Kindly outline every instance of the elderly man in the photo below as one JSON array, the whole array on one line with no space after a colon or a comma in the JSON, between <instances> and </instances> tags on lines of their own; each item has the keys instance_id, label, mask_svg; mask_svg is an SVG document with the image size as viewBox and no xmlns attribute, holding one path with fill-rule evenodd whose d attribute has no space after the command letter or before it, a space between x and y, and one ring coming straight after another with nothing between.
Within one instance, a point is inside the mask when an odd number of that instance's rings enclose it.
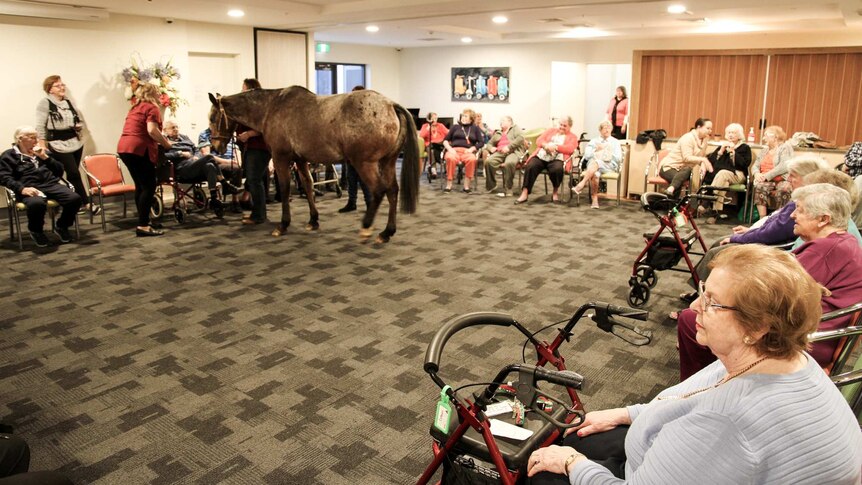
<instances>
[{"instance_id":1,"label":"elderly man","mask_svg":"<svg viewBox=\"0 0 862 485\"><path fill-rule=\"evenodd\" d=\"M489 154L484 161L484 169L486 177L486 188L489 193L495 193L500 197L504 197L512 191L516 165L526 150L522 129L515 125L511 116L503 116L500 121L501 130L495 132L483 149ZM503 186L497 186L495 171L502 166L503 175Z\"/></svg>"},{"instance_id":2,"label":"elderly man","mask_svg":"<svg viewBox=\"0 0 862 485\"><path fill-rule=\"evenodd\" d=\"M58 161L50 157L41 146L37 146L37 132L32 126L21 126L14 133L14 146L0 155L0 184L12 190L15 194L17 200L25 204L28 220L28 229L33 240L38 247L48 247L49 241L43 230L48 198L54 200L62 206L62 213L58 219L54 231L62 243L68 243L73 239L69 229L75 221L75 216L82 203L81 197L71 189L67 183L61 180L63 165Z\"/></svg>"},{"instance_id":3,"label":"elderly man","mask_svg":"<svg viewBox=\"0 0 862 485\"><path fill-rule=\"evenodd\" d=\"M188 136L180 134L178 126L175 121L169 120L164 123L163 134L172 144L172 148L165 153L165 157L175 163L175 172L177 179L182 182L206 180L211 194L210 206L214 209L222 206L222 204L218 197L217 183L221 182L223 190L226 194L238 193L238 189L226 181L213 155L209 154L205 155L195 154L195 145Z\"/></svg>"},{"instance_id":4,"label":"elderly man","mask_svg":"<svg viewBox=\"0 0 862 485\"><path fill-rule=\"evenodd\" d=\"M621 146L618 140L612 136L613 125L608 121L602 121L599 125L600 136L591 140L584 151L584 161L586 165L586 169L581 180L572 190L579 195L588 182L591 188L591 208L598 209L599 205L598 199L599 185L599 180L602 174L610 172L618 172L622 155Z\"/></svg>"}]
</instances>

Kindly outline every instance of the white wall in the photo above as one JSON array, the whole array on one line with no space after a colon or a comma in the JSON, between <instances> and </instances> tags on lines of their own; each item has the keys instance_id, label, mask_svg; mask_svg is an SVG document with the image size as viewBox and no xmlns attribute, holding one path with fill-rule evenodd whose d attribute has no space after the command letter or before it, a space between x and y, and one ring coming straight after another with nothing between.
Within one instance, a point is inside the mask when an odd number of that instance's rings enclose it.
<instances>
[{"instance_id":1,"label":"white wall","mask_svg":"<svg viewBox=\"0 0 862 485\"><path fill-rule=\"evenodd\" d=\"M617 86L625 86L627 92L631 92L631 79L632 71L631 64L589 64L586 68L586 82L584 116L584 131L588 133L587 138L593 138L599 136L598 124L607 118L606 110L611 99L614 95Z\"/></svg>"},{"instance_id":2,"label":"white wall","mask_svg":"<svg viewBox=\"0 0 862 485\"><path fill-rule=\"evenodd\" d=\"M395 101L400 103L401 90L400 73L401 52L391 47L384 47L330 43L331 50L327 53L315 53L316 62L366 64L367 88L375 90ZM404 107L412 107L405 104Z\"/></svg>"},{"instance_id":3,"label":"white wall","mask_svg":"<svg viewBox=\"0 0 862 485\"><path fill-rule=\"evenodd\" d=\"M0 56L7 68L7 75L0 77L0 92L5 93L3 104L4 116L0 117L0 138L10 141L16 126L35 123L35 105L45 95L41 87L43 79L51 74L60 74L68 87L68 94L77 104L86 122L88 130L85 153L114 152L129 106L124 97L121 70L129 64L131 55L138 53L147 62L170 61L179 68L182 76L177 85L183 97L191 96L188 63L188 52L236 54L242 73L236 84L238 92L242 78L255 73L252 28L178 21L168 25L162 19L154 18L112 15L107 22L85 22L55 21L0 16ZM182 130L188 129L192 121L182 106L176 115Z\"/></svg>"}]
</instances>

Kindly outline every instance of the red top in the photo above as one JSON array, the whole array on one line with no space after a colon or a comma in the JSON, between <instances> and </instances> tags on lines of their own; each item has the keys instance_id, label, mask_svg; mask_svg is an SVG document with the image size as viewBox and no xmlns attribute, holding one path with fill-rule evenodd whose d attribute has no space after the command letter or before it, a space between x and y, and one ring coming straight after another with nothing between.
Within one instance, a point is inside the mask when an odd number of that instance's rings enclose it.
<instances>
[{"instance_id":1,"label":"red top","mask_svg":"<svg viewBox=\"0 0 862 485\"><path fill-rule=\"evenodd\" d=\"M613 120L612 114L616 105L616 116L614 125L618 127L622 127L629 110L629 103L628 98L625 98L618 103L616 97L613 97L610 102L606 111L609 120Z\"/></svg>"},{"instance_id":2,"label":"red top","mask_svg":"<svg viewBox=\"0 0 862 485\"><path fill-rule=\"evenodd\" d=\"M149 102L140 102L131 108L127 115L121 136L118 143L117 152L134 154L140 156L148 156L153 164L157 164L158 150L158 144L149 134L147 127L147 122L154 122L158 124L159 130L163 129L160 111L155 105Z\"/></svg>"},{"instance_id":3,"label":"red top","mask_svg":"<svg viewBox=\"0 0 862 485\"><path fill-rule=\"evenodd\" d=\"M448 127L436 121L432 128L431 123L425 123L421 128L420 133L420 137L424 139L426 147L432 143L441 144L448 133Z\"/></svg>"}]
</instances>

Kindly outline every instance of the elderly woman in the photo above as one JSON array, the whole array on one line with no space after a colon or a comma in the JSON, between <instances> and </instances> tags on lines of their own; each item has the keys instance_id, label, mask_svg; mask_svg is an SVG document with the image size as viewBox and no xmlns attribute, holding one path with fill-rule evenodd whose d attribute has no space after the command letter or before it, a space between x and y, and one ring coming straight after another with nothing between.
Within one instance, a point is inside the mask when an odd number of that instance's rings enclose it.
<instances>
[{"instance_id":1,"label":"elderly woman","mask_svg":"<svg viewBox=\"0 0 862 485\"><path fill-rule=\"evenodd\" d=\"M489 154L485 157L483 165L486 179L486 188L489 193L495 193L501 197L505 197L507 193L512 191L516 167L518 162L526 150L526 143L521 128L514 123L511 116L503 116L500 120L501 129L496 131L485 146L484 151ZM496 183L496 170L502 166L503 178L502 186Z\"/></svg>"},{"instance_id":2,"label":"elderly woman","mask_svg":"<svg viewBox=\"0 0 862 485\"><path fill-rule=\"evenodd\" d=\"M31 237L38 247L48 247L49 241L43 230L48 198L57 201L63 208L62 213L58 219L54 231L62 243L68 243L73 239L68 229L74 224L76 214L82 203L81 197L60 180L63 173L63 167L61 163L47 154L47 150L37 144L37 130L29 126L22 126L15 130L13 147L0 154L0 185L8 188L14 192L16 200L25 204L28 221L28 227Z\"/></svg>"},{"instance_id":3,"label":"elderly woman","mask_svg":"<svg viewBox=\"0 0 862 485\"><path fill-rule=\"evenodd\" d=\"M780 126L769 126L764 130L763 141L766 146L760 153L751 168L754 179L754 202L761 218L766 216L768 208L774 210L784 206L790 199L790 195L793 190L787 180L787 169L786 162L794 156L793 147L786 142L786 134Z\"/></svg>"},{"instance_id":4,"label":"elderly woman","mask_svg":"<svg viewBox=\"0 0 862 485\"><path fill-rule=\"evenodd\" d=\"M611 137L612 125L610 121L604 121L599 124L600 137L591 139L584 152L584 159L587 163L586 169L581 180L572 190L579 195L588 182L591 188L591 208L598 209L599 180L602 174L610 172L619 172L619 165L622 158L621 145L615 137Z\"/></svg>"},{"instance_id":5,"label":"elderly woman","mask_svg":"<svg viewBox=\"0 0 862 485\"><path fill-rule=\"evenodd\" d=\"M524 178L521 195L514 204L521 204L526 202L534 184L543 169L547 171L553 186L552 202L560 203L559 188L562 183L564 175L564 163L578 147L578 140L576 135L571 132L572 120L571 116L565 116L560 119L557 128L551 128L545 131L536 141L537 147L524 167Z\"/></svg>"},{"instance_id":6,"label":"elderly woman","mask_svg":"<svg viewBox=\"0 0 862 485\"><path fill-rule=\"evenodd\" d=\"M621 140L626 138L626 134L629 110L629 100L628 100L625 86L617 86L615 95L611 100L606 111L607 120L612 124L612 136L616 139Z\"/></svg>"},{"instance_id":7,"label":"elderly woman","mask_svg":"<svg viewBox=\"0 0 862 485\"><path fill-rule=\"evenodd\" d=\"M430 169L432 178L437 178L437 173L436 164L442 164L443 141L448 132L448 128L441 123L438 123L438 117L437 113L429 112L426 117L426 122L421 127L419 135L424 141L426 149L430 155L429 159L431 163Z\"/></svg>"},{"instance_id":8,"label":"elderly woman","mask_svg":"<svg viewBox=\"0 0 862 485\"><path fill-rule=\"evenodd\" d=\"M794 221L794 233L803 239L806 243L792 251L803 268L820 284L829 290L822 299L822 312L829 312L858 303L862 290L862 250L857 239L847 231L851 196L846 190L830 184L821 183L803 186L793 192L794 210L791 216ZM696 339L697 323L686 317L687 313L682 311L678 326L678 338L680 358L681 379L685 379L715 359L714 350L704 347L702 342ZM825 341L813 344L810 351L812 356L822 368L830 363L837 341ZM820 330L829 330L846 327L849 323L849 317L824 323ZM709 282L715 273L713 269Z\"/></svg>"},{"instance_id":9,"label":"elderly woman","mask_svg":"<svg viewBox=\"0 0 862 485\"><path fill-rule=\"evenodd\" d=\"M67 96L67 90L65 84L59 75L52 75L45 78L43 86L46 96L39 101L36 108L36 128L39 146L46 149L50 150L52 158L60 162L63 166L67 178L83 201L89 200L88 195L79 172L79 168L83 151L83 143L81 135L83 127L83 119L78 109ZM102 207L96 206L91 207L88 203L87 208L98 214Z\"/></svg>"},{"instance_id":10,"label":"elderly woman","mask_svg":"<svg viewBox=\"0 0 862 485\"><path fill-rule=\"evenodd\" d=\"M693 129L679 138L675 146L662 161L660 166L659 175L670 184L665 193L670 196L678 196L682 186L691 176L693 169L702 165L706 172L712 172L713 168L706 156L707 143L712 132L713 125L711 120L707 118L698 118L695 122Z\"/></svg>"},{"instance_id":11,"label":"elderly woman","mask_svg":"<svg viewBox=\"0 0 862 485\"><path fill-rule=\"evenodd\" d=\"M751 149L744 141L744 133L742 125L734 123L727 126L725 130L725 139L716 150L709 154L707 158L713 166L713 171L705 173L701 184L716 187L727 187L745 182L752 159ZM715 216L723 210L725 191L716 191L715 195L720 198L712 204L713 215L706 222L715 223ZM698 212L706 211L706 207L699 207Z\"/></svg>"},{"instance_id":12,"label":"elderly woman","mask_svg":"<svg viewBox=\"0 0 862 485\"><path fill-rule=\"evenodd\" d=\"M444 157L446 161L447 181L445 192L451 192L454 175L459 164L464 164L465 175L463 189L463 193L470 193L471 181L475 174L477 159L477 154L484 144L484 133L474 124L475 114L471 109L466 109L461 113L459 123L454 125L445 136L443 143L445 150Z\"/></svg>"},{"instance_id":13,"label":"elderly woman","mask_svg":"<svg viewBox=\"0 0 862 485\"><path fill-rule=\"evenodd\" d=\"M719 360L683 382L663 391L649 403L589 413L577 432L566 437L563 445L536 450L528 461L528 474L535 483L700 483L705 481L724 483L858 483L862 474L862 433L846 401L815 360L805 352L808 334L816 329L821 316L820 300L824 290L789 253L759 245L746 245L728 250L715 259L714 272L691 307L697 314L697 341L711 349ZM621 452L613 453L613 447L598 447L598 440L621 446ZM624 461L624 476L617 465ZM579 450L591 452L587 457Z\"/></svg>"},{"instance_id":14,"label":"elderly woman","mask_svg":"<svg viewBox=\"0 0 862 485\"><path fill-rule=\"evenodd\" d=\"M117 149L119 156L128 169L135 183L135 202L138 214L137 237L161 236L163 232L151 224L150 211L156 187L156 167L158 159L158 145L170 150L173 144L162 135L162 120L159 108L159 88L151 83L144 83L137 89L135 103L128 112Z\"/></svg>"}]
</instances>

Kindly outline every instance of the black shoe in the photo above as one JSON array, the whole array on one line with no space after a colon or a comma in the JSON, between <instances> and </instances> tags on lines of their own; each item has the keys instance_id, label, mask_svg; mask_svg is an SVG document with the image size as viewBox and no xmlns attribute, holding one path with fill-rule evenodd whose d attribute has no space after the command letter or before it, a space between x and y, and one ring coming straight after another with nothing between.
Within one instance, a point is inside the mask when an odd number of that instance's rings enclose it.
<instances>
[{"instance_id":1,"label":"black shoe","mask_svg":"<svg viewBox=\"0 0 862 485\"><path fill-rule=\"evenodd\" d=\"M159 230L163 228L163 224L159 223L161 222L151 221L149 225L151 228L155 229L159 229Z\"/></svg>"},{"instance_id":2,"label":"black shoe","mask_svg":"<svg viewBox=\"0 0 862 485\"><path fill-rule=\"evenodd\" d=\"M70 243L73 239L68 228L56 227L53 232L58 236L61 243Z\"/></svg>"},{"instance_id":3,"label":"black shoe","mask_svg":"<svg viewBox=\"0 0 862 485\"><path fill-rule=\"evenodd\" d=\"M471 189L467 188L462 188L462 192L466 194L470 194L471 193Z\"/></svg>"},{"instance_id":4,"label":"black shoe","mask_svg":"<svg viewBox=\"0 0 862 485\"><path fill-rule=\"evenodd\" d=\"M684 293L680 295L680 300L681 300L686 303L691 303L698 298L698 293L697 291L693 291L689 293Z\"/></svg>"},{"instance_id":5,"label":"black shoe","mask_svg":"<svg viewBox=\"0 0 862 485\"><path fill-rule=\"evenodd\" d=\"M211 198L209 201L209 208L214 211L220 210L224 208L224 205L221 200L220 200L216 198Z\"/></svg>"},{"instance_id":6,"label":"black shoe","mask_svg":"<svg viewBox=\"0 0 862 485\"><path fill-rule=\"evenodd\" d=\"M221 181L222 190L223 194L228 195L238 194L241 190L239 187L235 186L226 180Z\"/></svg>"},{"instance_id":7,"label":"black shoe","mask_svg":"<svg viewBox=\"0 0 862 485\"><path fill-rule=\"evenodd\" d=\"M50 242L44 232L30 232L30 235L37 247L43 248L49 246Z\"/></svg>"},{"instance_id":8,"label":"black shoe","mask_svg":"<svg viewBox=\"0 0 862 485\"><path fill-rule=\"evenodd\" d=\"M353 203L349 203L342 208L337 211L340 213L346 213L350 212L355 211L357 210L357 206Z\"/></svg>"},{"instance_id":9,"label":"black shoe","mask_svg":"<svg viewBox=\"0 0 862 485\"><path fill-rule=\"evenodd\" d=\"M317 197L323 197L324 195L325 194L321 191L317 189L314 189L314 195Z\"/></svg>"},{"instance_id":10,"label":"black shoe","mask_svg":"<svg viewBox=\"0 0 862 485\"><path fill-rule=\"evenodd\" d=\"M146 229L142 229L136 228L136 237L152 237L164 235L163 231L155 229L151 226Z\"/></svg>"}]
</instances>

